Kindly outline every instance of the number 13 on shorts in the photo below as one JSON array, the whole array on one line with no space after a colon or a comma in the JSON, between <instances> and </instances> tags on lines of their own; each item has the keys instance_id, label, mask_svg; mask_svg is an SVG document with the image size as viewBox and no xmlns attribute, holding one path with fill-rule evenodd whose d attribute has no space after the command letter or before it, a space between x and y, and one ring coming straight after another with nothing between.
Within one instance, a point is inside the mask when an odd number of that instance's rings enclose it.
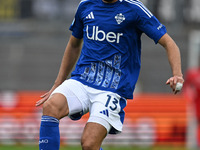
<instances>
[{"instance_id":1,"label":"number 13 on shorts","mask_svg":"<svg viewBox=\"0 0 200 150\"><path fill-rule=\"evenodd\" d=\"M117 109L119 102L119 100L115 98L113 98L109 95L107 95L108 98L106 103L105 106L105 107L109 107L112 111L115 111Z\"/></svg>"}]
</instances>

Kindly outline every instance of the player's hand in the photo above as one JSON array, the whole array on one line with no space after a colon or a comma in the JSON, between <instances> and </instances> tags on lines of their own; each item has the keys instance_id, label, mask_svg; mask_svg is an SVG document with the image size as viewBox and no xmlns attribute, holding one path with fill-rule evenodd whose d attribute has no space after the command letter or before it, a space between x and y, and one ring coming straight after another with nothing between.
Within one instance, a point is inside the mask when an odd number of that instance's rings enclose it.
<instances>
[{"instance_id":1,"label":"player's hand","mask_svg":"<svg viewBox=\"0 0 200 150\"><path fill-rule=\"evenodd\" d=\"M184 81L183 77L181 76L174 76L170 78L169 78L166 83L168 86L169 84L172 89L174 93L175 94L176 94L181 91Z\"/></svg>"},{"instance_id":2,"label":"player's hand","mask_svg":"<svg viewBox=\"0 0 200 150\"><path fill-rule=\"evenodd\" d=\"M40 96L41 99L40 100L36 102L35 106L37 107L41 105L46 101L47 101L51 94L54 90L56 87L57 86L53 86L51 89L51 90L44 94Z\"/></svg>"}]
</instances>

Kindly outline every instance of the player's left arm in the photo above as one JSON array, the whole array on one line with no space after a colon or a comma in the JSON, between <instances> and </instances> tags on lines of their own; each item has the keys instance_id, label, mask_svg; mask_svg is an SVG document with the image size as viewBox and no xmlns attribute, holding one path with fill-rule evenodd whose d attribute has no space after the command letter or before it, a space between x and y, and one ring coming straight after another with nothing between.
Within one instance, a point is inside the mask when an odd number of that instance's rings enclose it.
<instances>
[{"instance_id":1,"label":"player's left arm","mask_svg":"<svg viewBox=\"0 0 200 150\"><path fill-rule=\"evenodd\" d=\"M173 76L167 80L166 84L168 85L169 84L175 94L180 91L184 82L181 66L181 58L180 51L174 40L166 33L166 34L162 36L158 42L158 43L164 47L167 53L168 59L172 70Z\"/></svg>"}]
</instances>

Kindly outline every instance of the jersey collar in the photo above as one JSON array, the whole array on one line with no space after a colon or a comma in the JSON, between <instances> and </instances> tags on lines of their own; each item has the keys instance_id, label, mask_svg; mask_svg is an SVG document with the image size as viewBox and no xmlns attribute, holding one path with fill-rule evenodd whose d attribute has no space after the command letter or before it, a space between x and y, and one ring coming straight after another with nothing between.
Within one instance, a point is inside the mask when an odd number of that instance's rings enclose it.
<instances>
[{"instance_id":1,"label":"jersey collar","mask_svg":"<svg viewBox=\"0 0 200 150\"><path fill-rule=\"evenodd\" d=\"M119 0L113 3L106 3L102 1L104 0L99 0L100 6L107 7L114 7L119 5L122 0Z\"/></svg>"}]
</instances>

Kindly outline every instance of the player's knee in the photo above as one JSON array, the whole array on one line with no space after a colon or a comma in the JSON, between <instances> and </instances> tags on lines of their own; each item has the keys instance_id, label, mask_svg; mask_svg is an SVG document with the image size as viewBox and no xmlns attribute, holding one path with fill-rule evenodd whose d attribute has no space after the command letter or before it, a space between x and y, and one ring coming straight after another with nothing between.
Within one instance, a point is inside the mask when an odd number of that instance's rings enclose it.
<instances>
[{"instance_id":1,"label":"player's knee","mask_svg":"<svg viewBox=\"0 0 200 150\"><path fill-rule=\"evenodd\" d=\"M99 149L97 144L94 142L90 140L85 139L81 139L81 146L83 150L98 150Z\"/></svg>"},{"instance_id":2,"label":"player's knee","mask_svg":"<svg viewBox=\"0 0 200 150\"><path fill-rule=\"evenodd\" d=\"M57 100L52 100L50 99L46 101L43 105L43 115L55 117L55 118L59 119L63 118L63 117L68 115L69 111L67 106L64 105Z\"/></svg>"},{"instance_id":3,"label":"player's knee","mask_svg":"<svg viewBox=\"0 0 200 150\"><path fill-rule=\"evenodd\" d=\"M43 115L50 116L54 117L58 119L58 112L56 111L58 111L51 101L47 100L43 105Z\"/></svg>"},{"instance_id":4,"label":"player's knee","mask_svg":"<svg viewBox=\"0 0 200 150\"><path fill-rule=\"evenodd\" d=\"M93 143L85 142L81 142L81 144L82 150L95 150L94 147L96 145L91 144Z\"/></svg>"}]
</instances>

